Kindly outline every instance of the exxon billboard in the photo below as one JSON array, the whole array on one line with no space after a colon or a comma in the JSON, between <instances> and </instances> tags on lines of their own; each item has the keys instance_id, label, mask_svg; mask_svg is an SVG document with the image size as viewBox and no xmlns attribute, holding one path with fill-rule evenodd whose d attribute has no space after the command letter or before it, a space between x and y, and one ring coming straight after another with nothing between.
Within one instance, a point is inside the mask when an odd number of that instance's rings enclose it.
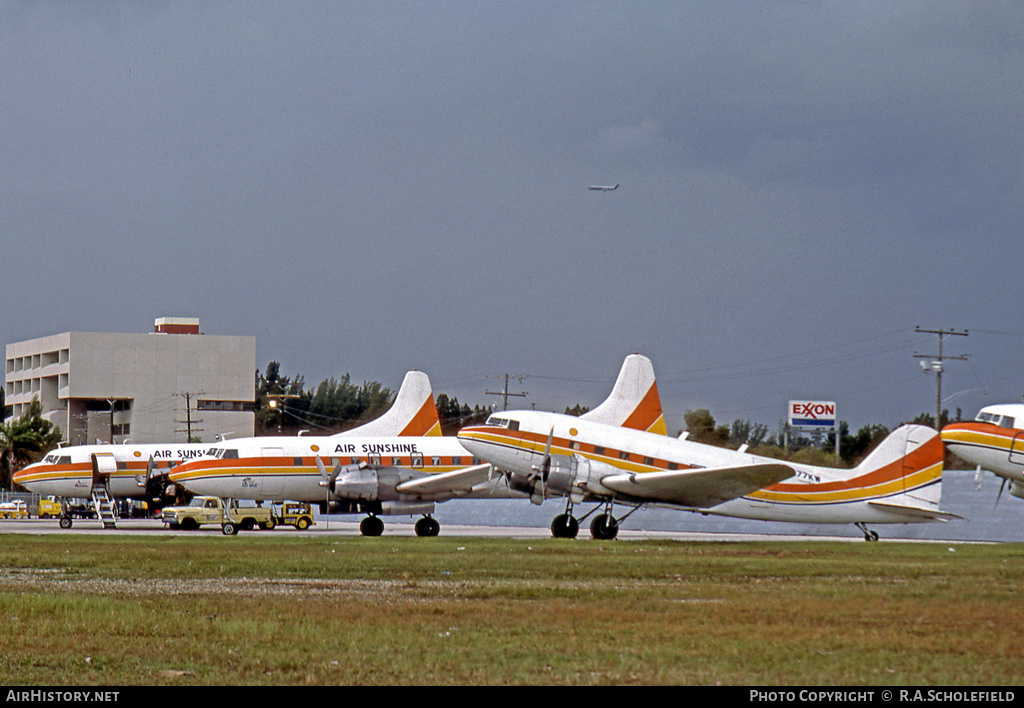
<instances>
[{"instance_id":1,"label":"exxon billboard","mask_svg":"<svg viewBox=\"0 0 1024 708\"><path fill-rule=\"evenodd\" d=\"M790 427L836 428L836 403L831 401L790 401L788 417Z\"/></svg>"}]
</instances>

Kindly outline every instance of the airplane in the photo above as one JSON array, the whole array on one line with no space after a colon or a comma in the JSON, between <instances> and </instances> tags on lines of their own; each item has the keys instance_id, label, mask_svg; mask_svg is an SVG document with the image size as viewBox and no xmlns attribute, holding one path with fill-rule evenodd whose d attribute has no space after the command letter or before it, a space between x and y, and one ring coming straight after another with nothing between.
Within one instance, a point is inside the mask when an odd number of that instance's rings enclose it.
<instances>
[{"instance_id":1,"label":"airplane","mask_svg":"<svg viewBox=\"0 0 1024 708\"><path fill-rule=\"evenodd\" d=\"M591 185L588 189L592 191L613 191L617 189L620 185L616 183L614 186L604 185Z\"/></svg>"},{"instance_id":2,"label":"airplane","mask_svg":"<svg viewBox=\"0 0 1024 708\"><path fill-rule=\"evenodd\" d=\"M88 500L106 528L117 524L109 505L115 499L142 499L160 505L168 495L175 495L167 473L179 463L204 457L211 443L169 443L165 444L104 444L68 446L51 451L40 462L29 465L14 474L12 482L42 496L51 496ZM421 372L409 371L392 406L380 417L361 426L332 436L337 439L359 434L403 436L440 436L440 426L428 377ZM61 518L61 527L70 528L72 524L71 516Z\"/></svg>"},{"instance_id":3,"label":"airplane","mask_svg":"<svg viewBox=\"0 0 1024 708\"><path fill-rule=\"evenodd\" d=\"M941 437L947 449L962 460L975 465L979 474L982 469L988 470L1002 479L998 499L1008 482L1010 495L1024 499L1024 404L996 404L981 408L974 421L948 424L942 428Z\"/></svg>"},{"instance_id":4,"label":"airplane","mask_svg":"<svg viewBox=\"0 0 1024 708\"><path fill-rule=\"evenodd\" d=\"M465 427L457 435L466 449L506 474L509 488L529 494L532 502L539 505L547 498L566 498L566 510L554 518L550 529L555 537L574 538L580 525L573 513L574 505L587 502L598 503L583 519L603 508L590 523L591 535L597 539L614 539L622 521L644 505L667 506L698 513L777 521L855 524L869 541L879 539L865 524L943 521L960 517L939 511L943 450L937 431L923 426L903 426L895 431L855 469L843 470L785 462L686 440L597 423L566 415L533 411L495 412L483 425ZM623 517L614 517L614 504L631 508Z\"/></svg>"},{"instance_id":5,"label":"airplane","mask_svg":"<svg viewBox=\"0 0 1024 708\"><path fill-rule=\"evenodd\" d=\"M433 536L439 534L439 523L431 516L437 504L455 498L523 498L527 495L508 489L502 476L494 477L491 465L474 458L454 437L399 441L387 436L364 435L361 428L359 437L333 442L307 437L282 443L280 439L229 441L209 450L213 456L185 464L172 471L170 479L196 494L261 501L283 499L318 503L324 513L367 514L359 524L362 535L379 536L385 528L379 516L423 514L414 526L418 536ZM637 354L626 358L609 398L582 417L597 422L664 435L666 430L651 360Z\"/></svg>"}]
</instances>

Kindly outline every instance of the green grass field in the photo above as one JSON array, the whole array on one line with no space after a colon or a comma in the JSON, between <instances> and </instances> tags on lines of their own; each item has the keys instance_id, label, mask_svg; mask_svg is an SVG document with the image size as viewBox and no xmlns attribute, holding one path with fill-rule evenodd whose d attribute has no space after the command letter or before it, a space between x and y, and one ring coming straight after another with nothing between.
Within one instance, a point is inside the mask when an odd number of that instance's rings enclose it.
<instances>
[{"instance_id":1,"label":"green grass field","mask_svg":"<svg viewBox=\"0 0 1024 708\"><path fill-rule=\"evenodd\" d=\"M923 543L706 542L513 540L472 538L293 538L252 534L229 538L216 534L140 537L0 534L0 682L6 685L522 685L720 684L727 685L1020 685L1024 652L1024 546Z\"/></svg>"}]
</instances>

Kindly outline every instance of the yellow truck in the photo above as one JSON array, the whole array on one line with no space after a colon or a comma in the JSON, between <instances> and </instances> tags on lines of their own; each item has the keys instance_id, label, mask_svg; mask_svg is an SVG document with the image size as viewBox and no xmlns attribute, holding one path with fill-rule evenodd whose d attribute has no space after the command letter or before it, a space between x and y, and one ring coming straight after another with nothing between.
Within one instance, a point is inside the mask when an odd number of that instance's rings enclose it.
<instances>
[{"instance_id":1,"label":"yellow truck","mask_svg":"<svg viewBox=\"0 0 1024 708\"><path fill-rule=\"evenodd\" d=\"M53 497L48 497L39 499L36 516L41 519L58 518L63 515L63 505Z\"/></svg>"},{"instance_id":2,"label":"yellow truck","mask_svg":"<svg viewBox=\"0 0 1024 708\"><path fill-rule=\"evenodd\" d=\"M304 530L315 524L309 503L289 502L285 502L278 506L273 507L272 519L275 525L286 525L295 527L299 530Z\"/></svg>"},{"instance_id":3,"label":"yellow truck","mask_svg":"<svg viewBox=\"0 0 1024 708\"><path fill-rule=\"evenodd\" d=\"M161 512L161 519L166 526L173 530L181 529L188 530L198 529L202 525L215 524L220 525L224 535L235 535L240 530L250 530L258 526L262 529L274 528L274 521L269 508L259 507L239 507L236 501L226 502L218 497L208 496L196 496L185 506L164 507Z\"/></svg>"}]
</instances>

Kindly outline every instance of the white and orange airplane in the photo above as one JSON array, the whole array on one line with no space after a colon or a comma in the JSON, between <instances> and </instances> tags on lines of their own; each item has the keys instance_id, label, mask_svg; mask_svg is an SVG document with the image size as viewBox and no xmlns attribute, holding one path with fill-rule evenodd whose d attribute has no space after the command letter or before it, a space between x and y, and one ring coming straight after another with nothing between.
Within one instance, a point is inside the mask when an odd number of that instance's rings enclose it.
<instances>
[{"instance_id":1,"label":"white and orange airplane","mask_svg":"<svg viewBox=\"0 0 1024 708\"><path fill-rule=\"evenodd\" d=\"M535 504L553 497L566 498L566 510L554 518L551 528L555 537L575 537L580 524L573 514L574 505L589 501L598 504L582 518L598 512L591 524L591 535L600 539L615 538L620 523L644 505L667 506L697 513L776 521L855 524L869 541L879 538L866 524L936 521L959 518L939 510L943 449L937 432L923 426L903 426L893 433L856 468L848 470L789 463L750 454L565 415L533 411L495 412L484 425L464 427L457 435L467 450L507 474L510 488L529 494ZM613 512L616 504L629 511L617 519Z\"/></svg>"},{"instance_id":2,"label":"white and orange airplane","mask_svg":"<svg viewBox=\"0 0 1024 708\"><path fill-rule=\"evenodd\" d=\"M941 437L947 449L961 459L976 466L977 471L986 470L1001 478L999 496L1008 483L1010 495L1024 499L1024 404L996 404L981 408L974 421L948 424L942 428Z\"/></svg>"},{"instance_id":3,"label":"white and orange airplane","mask_svg":"<svg viewBox=\"0 0 1024 708\"><path fill-rule=\"evenodd\" d=\"M229 441L211 448L207 457L181 465L170 472L170 479L196 494L262 501L285 499L319 504L325 513L367 514L360 524L362 535L377 536L384 530L380 515L423 515L414 526L418 536L437 536L439 524L432 516L436 504L453 499L525 498L525 494L508 488L502 475L494 475L492 466L469 453L455 437L426 437L416 440L369 434L360 433L342 440L307 437L285 440L278 438ZM631 357L625 362L609 398L584 417L609 425L665 434L661 405L649 360L643 357Z\"/></svg>"},{"instance_id":4,"label":"white and orange airplane","mask_svg":"<svg viewBox=\"0 0 1024 708\"><path fill-rule=\"evenodd\" d=\"M15 473L13 482L37 494L75 499L88 499L105 525L114 525L111 515L101 509L113 499L137 499L160 503L168 493L173 495L173 488L169 489L168 472L182 462L205 457L211 443L170 443L166 444L109 444L72 446L59 448L46 455L42 461L30 465ZM440 427L428 377L421 372L411 371L406 374L394 403L382 416L359 427L329 437L341 439L354 435L440 436ZM61 525L68 529L71 525L71 516L62 517ZM283 438L269 438L278 442Z\"/></svg>"}]
</instances>

